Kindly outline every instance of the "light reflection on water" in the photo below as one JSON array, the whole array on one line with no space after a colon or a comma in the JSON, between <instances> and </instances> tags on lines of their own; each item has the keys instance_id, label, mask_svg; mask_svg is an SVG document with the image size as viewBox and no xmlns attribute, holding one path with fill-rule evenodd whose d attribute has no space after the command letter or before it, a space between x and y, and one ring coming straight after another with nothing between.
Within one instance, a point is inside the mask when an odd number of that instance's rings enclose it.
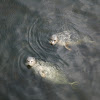
<instances>
[{"instance_id":1,"label":"light reflection on water","mask_svg":"<svg viewBox=\"0 0 100 100\"><path fill-rule=\"evenodd\" d=\"M43 0L17 0L19 1L11 0L0 1L0 88L1 86L0 93L0 99L5 100L23 100L21 99L28 100L68 100L66 99L75 100L89 100L87 99L95 100L93 99L99 100L100 92L99 94L100 87L99 83L100 83L99 75L100 68L99 70L100 62L100 46L99 48L100 38L99 34L100 30L99 25L100 16L99 18L100 12L99 14L100 9L99 5L100 3L98 0L92 1L94 0L85 1L87 0L47 0L49 1ZM41 60L50 62L56 64L64 73L70 81L78 81L79 83L78 89L73 89L68 85L62 85L47 83L43 81L40 77L35 77L30 69L25 66L25 61L28 56L33 56ZM93 45L88 43L77 46L73 46L71 51L66 50L65 48L57 45L51 46L48 41L51 35L60 32L67 30L74 31L81 36L86 36L84 35L90 36L92 40L96 41L97 44Z\"/></svg>"}]
</instances>

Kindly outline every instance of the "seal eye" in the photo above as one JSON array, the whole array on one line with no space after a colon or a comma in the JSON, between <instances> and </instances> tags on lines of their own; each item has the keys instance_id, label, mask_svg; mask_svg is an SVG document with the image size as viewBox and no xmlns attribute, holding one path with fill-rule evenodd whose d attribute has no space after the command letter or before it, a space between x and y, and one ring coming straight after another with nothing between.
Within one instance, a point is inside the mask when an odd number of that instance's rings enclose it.
<instances>
[{"instance_id":1,"label":"seal eye","mask_svg":"<svg viewBox=\"0 0 100 100\"><path fill-rule=\"evenodd\" d=\"M28 59L27 62L29 62Z\"/></svg>"},{"instance_id":2,"label":"seal eye","mask_svg":"<svg viewBox=\"0 0 100 100\"><path fill-rule=\"evenodd\" d=\"M55 42L57 40L52 40Z\"/></svg>"}]
</instances>

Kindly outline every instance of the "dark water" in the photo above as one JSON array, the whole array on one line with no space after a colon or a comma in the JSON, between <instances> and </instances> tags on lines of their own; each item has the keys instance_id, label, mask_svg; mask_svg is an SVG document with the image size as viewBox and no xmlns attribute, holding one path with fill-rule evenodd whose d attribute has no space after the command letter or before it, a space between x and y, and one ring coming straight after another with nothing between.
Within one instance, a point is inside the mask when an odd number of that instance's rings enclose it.
<instances>
[{"instance_id":1,"label":"dark water","mask_svg":"<svg viewBox=\"0 0 100 100\"><path fill-rule=\"evenodd\" d=\"M0 100L99 100L100 98L100 45L99 47L100 39L100 0L0 0ZM38 59L56 64L65 74L70 81L78 81L79 83L78 87L76 90L68 85L56 85L58 84L53 85L52 83L47 83L43 81L39 78L34 77L32 71L25 66L25 61L28 56L33 56ZM81 37L86 35L90 37L94 41L96 41L96 44L88 44L88 43L77 46L73 46L71 51L66 50L64 47L56 45L57 46L51 46L48 42L51 35L58 32L67 31L67 30L74 31L76 35L78 33Z\"/></svg>"}]
</instances>

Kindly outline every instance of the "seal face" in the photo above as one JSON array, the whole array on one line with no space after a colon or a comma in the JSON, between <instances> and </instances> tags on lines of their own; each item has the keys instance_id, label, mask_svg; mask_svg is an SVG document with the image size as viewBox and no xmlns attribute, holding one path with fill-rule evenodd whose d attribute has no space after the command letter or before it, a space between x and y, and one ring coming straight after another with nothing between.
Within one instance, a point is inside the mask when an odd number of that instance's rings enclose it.
<instances>
[{"instance_id":1,"label":"seal face","mask_svg":"<svg viewBox=\"0 0 100 100\"><path fill-rule=\"evenodd\" d=\"M58 39L57 35L52 35L51 38L50 43L51 45L55 45L58 41Z\"/></svg>"},{"instance_id":2,"label":"seal face","mask_svg":"<svg viewBox=\"0 0 100 100\"><path fill-rule=\"evenodd\" d=\"M33 66L36 64L36 61L34 57L28 57L26 61L26 65L28 66L28 65L32 67Z\"/></svg>"}]
</instances>

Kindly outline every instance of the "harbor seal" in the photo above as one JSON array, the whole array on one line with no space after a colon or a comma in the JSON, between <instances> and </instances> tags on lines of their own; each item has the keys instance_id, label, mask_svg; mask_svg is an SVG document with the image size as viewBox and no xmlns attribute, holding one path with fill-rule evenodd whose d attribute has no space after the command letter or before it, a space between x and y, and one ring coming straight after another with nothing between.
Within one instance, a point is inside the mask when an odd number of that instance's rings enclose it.
<instances>
[{"instance_id":1,"label":"harbor seal","mask_svg":"<svg viewBox=\"0 0 100 100\"><path fill-rule=\"evenodd\" d=\"M28 57L26 61L26 65L29 66L30 66L30 67L34 72L37 76L38 75L48 82L50 82L56 84L70 84L72 86L79 84L76 82L69 82L63 72L62 72L58 69L57 68L55 65L49 62L45 62L40 60L37 60L33 57Z\"/></svg>"},{"instance_id":2,"label":"harbor seal","mask_svg":"<svg viewBox=\"0 0 100 100\"><path fill-rule=\"evenodd\" d=\"M57 33L52 35L49 42L52 46L53 45L57 44L63 46L68 50L70 50L72 49L68 47L70 46L75 45L78 45L85 42L86 43L92 43L95 41L91 41L88 37L81 38L77 35L75 34L71 34L71 33L67 31L62 31L64 32Z\"/></svg>"}]
</instances>

